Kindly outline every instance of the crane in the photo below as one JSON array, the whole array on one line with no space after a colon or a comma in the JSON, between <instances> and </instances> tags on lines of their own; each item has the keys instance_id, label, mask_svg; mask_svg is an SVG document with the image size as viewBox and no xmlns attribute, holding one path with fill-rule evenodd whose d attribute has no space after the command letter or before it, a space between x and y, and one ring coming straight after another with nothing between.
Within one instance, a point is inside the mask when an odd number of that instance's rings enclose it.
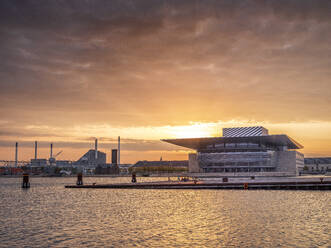
<instances>
[{"instance_id":1,"label":"crane","mask_svg":"<svg viewBox=\"0 0 331 248\"><path fill-rule=\"evenodd\" d=\"M61 151L57 153L57 154L52 157L55 158L63 152L63 150L61 150Z\"/></svg>"},{"instance_id":2,"label":"crane","mask_svg":"<svg viewBox=\"0 0 331 248\"><path fill-rule=\"evenodd\" d=\"M56 157L62 153L64 151L62 150L50 158L49 159L50 164L53 165L51 164L55 163L56 159Z\"/></svg>"}]
</instances>

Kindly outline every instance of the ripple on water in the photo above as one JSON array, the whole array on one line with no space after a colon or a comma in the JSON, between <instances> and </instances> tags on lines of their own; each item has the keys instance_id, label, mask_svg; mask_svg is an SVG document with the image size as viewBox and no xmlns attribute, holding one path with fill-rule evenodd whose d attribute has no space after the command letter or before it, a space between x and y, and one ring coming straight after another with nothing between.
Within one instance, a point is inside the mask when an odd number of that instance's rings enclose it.
<instances>
[{"instance_id":1,"label":"ripple on water","mask_svg":"<svg viewBox=\"0 0 331 248\"><path fill-rule=\"evenodd\" d=\"M16 178L0 178L0 246L5 247L89 247L93 246L120 247L276 247L330 247L330 192L308 191L271 191L173 190L81 189L65 189L63 185L74 182L75 178L31 178L32 187L28 190L20 190L20 181ZM130 179L116 178L85 178L86 183L124 182ZM149 178L142 180L153 180Z\"/></svg>"}]
</instances>

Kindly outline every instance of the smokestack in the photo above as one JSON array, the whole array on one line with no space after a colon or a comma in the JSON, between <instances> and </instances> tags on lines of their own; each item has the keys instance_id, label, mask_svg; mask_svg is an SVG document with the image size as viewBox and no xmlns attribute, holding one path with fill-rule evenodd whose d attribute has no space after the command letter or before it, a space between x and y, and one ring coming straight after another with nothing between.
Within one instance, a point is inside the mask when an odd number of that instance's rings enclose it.
<instances>
[{"instance_id":1,"label":"smokestack","mask_svg":"<svg viewBox=\"0 0 331 248\"><path fill-rule=\"evenodd\" d=\"M99 140L95 139L95 160L99 159L98 158L98 141Z\"/></svg>"},{"instance_id":2,"label":"smokestack","mask_svg":"<svg viewBox=\"0 0 331 248\"><path fill-rule=\"evenodd\" d=\"M35 159L37 159L37 141L35 141Z\"/></svg>"},{"instance_id":3,"label":"smokestack","mask_svg":"<svg viewBox=\"0 0 331 248\"><path fill-rule=\"evenodd\" d=\"M120 136L118 136L118 165L120 165Z\"/></svg>"},{"instance_id":4,"label":"smokestack","mask_svg":"<svg viewBox=\"0 0 331 248\"><path fill-rule=\"evenodd\" d=\"M16 142L15 147L15 167L17 167L18 157L18 142Z\"/></svg>"},{"instance_id":5,"label":"smokestack","mask_svg":"<svg viewBox=\"0 0 331 248\"><path fill-rule=\"evenodd\" d=\"M50 147L50 158L53 158L53 145L51 142Z\"/></svg>"},{"instance_id":6,"label":"smokestack","mask_svg":"<svg viewBox=\"0 0 331 248\"><path fill-rule=\"evenodd\" d=\"M118 152L117 149L113 149L111 150L112 154L111 152L112 155L111 160L112 164L117 164L118 161L117 156Z\"/></svg>"}]
</instances>

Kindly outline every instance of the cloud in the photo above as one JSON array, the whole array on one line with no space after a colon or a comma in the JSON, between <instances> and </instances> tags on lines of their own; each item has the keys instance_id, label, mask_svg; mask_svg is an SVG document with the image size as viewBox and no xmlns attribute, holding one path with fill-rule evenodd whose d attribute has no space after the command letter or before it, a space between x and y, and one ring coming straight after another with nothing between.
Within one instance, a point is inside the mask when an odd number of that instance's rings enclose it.
<instances>
[{"instance_id":1,"label":"cloud","mask_svg":"<svg viewBox=\"0 0 331 248\"><path fill-rule=\"evenodd\" d=\"M239 119L274 122L307 122L314 120L329 122L331 91L330 86L331 44L331 2L322 0L260 1L73 1L21 1L5 0L0 2L0 57L0 115L10 121L13 128L2 130L2 134L24 136L26 125L53 126L74 132L62 133L57 130L35 130L30 136L54 136L75 137L77 126L92 125L99 127L103 125L120 128L187 125L191 122L213 122ZM88 136L96 136L91 132Z\"/></svg>"},{"instance_id":2,"label":"cloud","mask_svg":"<svg viewBox=\"0 0 331 248\"><path fill-rule=\"evenodd\" d=\"M189 149L174 146L160 141L154 140L131 140L131 142L125 142L121 143L121 149L126 152L146 152L161 151L165 152L170 151L189 151ZM59 141L57 142L53 142L55 149L94 149L94 142L87 143L89 142L69 142ZM105 143L100 141L98 144L100 150L103 151L110 152L110 149L117 149L117 142L109 142ZM19 147L28 148L33 148L35 143L31 141L18 141ZM6 148L10 147L14 147L15 142L8 140L0 140L0 147ZM38 143L38 148L50 148L50 142L42 141Z\"/></svg>"}]
</instances>

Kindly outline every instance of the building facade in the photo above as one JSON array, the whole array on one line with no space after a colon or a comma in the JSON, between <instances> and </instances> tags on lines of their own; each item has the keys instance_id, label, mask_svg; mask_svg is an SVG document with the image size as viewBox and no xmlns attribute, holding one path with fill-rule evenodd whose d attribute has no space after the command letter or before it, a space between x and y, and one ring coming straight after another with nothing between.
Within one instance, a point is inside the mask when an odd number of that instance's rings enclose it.
<instances>
[{"instance_id":1,"label":"building facade","mask_svg":"<svg viewBox=\"0 0 331 248\"><path fill-rule=\"evenodd\" d=\"M106 164L106 153L91 149L83 155L80 159L75 162L74 161L74 165L79 165L87 167L94 168L98 165L101 164Z\"/></svg>"},{"instance_id":2,"label":"building facade","mask_svg":"<svg viewBox=\"0 0 331 248\"><path fill-rule=\"evenodd\" d=\"M223 137L183 139L169 139L163 141L188 148L195 150L196 153L189 154L189 172L194 173L257 173L261 172L268 173L281 173L288 176L293 175L298 175L304 166L304 155L296 150L304 147L286 135L269 135L268 130L262 127L246 127L244 128L229 128L223 129Z\"/></svg>"},{"instance_id":3,"label":"building facade","mask_svg":"<svg viewBox=\"0 0 331 248\"><path fill-rule=\"evenodd\" d=\"M304 162L305 164L305 172L316 174L323 174L331 171L331 157L316 157L314 158L305 158Z\"/></svg>"},{"instance_id":4,"label":"building facade","mask_svg":"<svg viewBox=\"0 0 331 248\"><path fill-rule=\"evenodd\" d=\"M145 161L139 161L131 167L131 170L139 172L144 172L161 173L182 172L187 172L188 170L188 161L186 160L181 161L183 160L162 161L164 160L156 161L149 161L143 160Z\"/></svg>"}]
</instances>

